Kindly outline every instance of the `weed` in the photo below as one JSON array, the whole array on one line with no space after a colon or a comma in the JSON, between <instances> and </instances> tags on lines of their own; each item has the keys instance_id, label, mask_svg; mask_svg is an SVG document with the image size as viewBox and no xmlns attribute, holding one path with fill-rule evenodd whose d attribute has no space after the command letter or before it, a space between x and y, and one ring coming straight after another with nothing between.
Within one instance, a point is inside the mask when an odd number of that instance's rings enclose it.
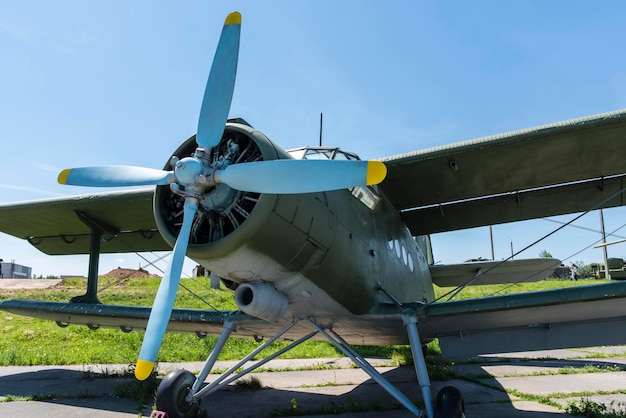
<instances>
[{"instance_id":1,"label":"weed","mask_svg":"<svg viewBox=\"0 0 626 418\"><path fill-rule=\"evenodd\" d=\"M130 398L136 401L138 410L141 410L152 404L159 384L159 380L157 376L156 367L155 369L146 380L140 381L133 378L128 381L116 386L114 393L115 397L123 397ZM134 365L130 365L126 373L134 375Z\"/></svg>"},{"instance_id":2,"label":"weed","mask_svg":"<svg viewBox=\"0 0 626 418\"><path fill-rule=\"evenodd\" d=\"M559 369L557 374L570 374L593 373L601 373L616 372L623 371L623 367L614 364L612 365L597 365L587 364L582 367L571 367L571 366Z\"/></svg>"},{"instance_id":3,"label":"weed","mask_svg":"<svg viewBox=\"0 0 626 418\"><path fill-rule=\"evenodd\" d=\"M243 378L236 381L233 386L234 386L236 391L256 391L264 389L264 387L260 380L254 376L248 376L247 378Z\"/></svg>"},{"instance_id":4,"label":"weed","mask_svg":"<svg viewBox=\"0 0 626 418\"><path fill-rule=\"evenodd\" d=\"M295 398L290 399L290 408L275 408L272 412L272 417L298 416L307 415L336 415L340 414L375 410L378 411L385 409L380 404L376 403L369 405L364 405L348 396L347 403L340 404L332 401L327 405L323 405L312 409L305 409L299 404Z\"/></svg>"},{"instance_id":5,"label":"weed","mask_svg":"<svg viewBox=\"0 0 626 418\"><path fill-rule=\"evenodd\" d=\"M622 418L626 417L626 408L620 403L611 402L608 407L605 405L600 403L594 402L587 398L581 398L581 401L571 401L566 405L565 410L568 414L577 415L593 418Z\"/></svg>"}]
</instances>

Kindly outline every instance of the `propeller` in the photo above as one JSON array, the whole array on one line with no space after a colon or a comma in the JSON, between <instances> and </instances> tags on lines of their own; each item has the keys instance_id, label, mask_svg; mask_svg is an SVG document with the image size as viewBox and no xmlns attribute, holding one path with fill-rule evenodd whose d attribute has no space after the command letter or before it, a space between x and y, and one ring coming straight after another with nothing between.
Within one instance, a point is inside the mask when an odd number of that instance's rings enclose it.
<instances>
[{"instance_id":1,"label":"propeller","mask_svg":"<svg viewBox=\"0 0 626 418\"><path fill-rule=\"evenodd\" d=\"M135 369L135 375L138 380L144 380L149 377L152 372L157 355L168 324L173 307L179 283L194 216L197 210L197 199L190 197L186 197L184 207L183 223L166 270L157 292L150 315L144 338Z\"/></svg>"},{"instance_id":2,"label":"propeller","mask_svg":"<svg viewBox=\"0 0 626 418\"><path fill-rule=\"evenodd\" d=\"M166 185L172 182L172 172L149 168L129 166L105 166L103 167L86 167L66 169L61 172L58 177L58 182L61 184L100 187L133 186L146 185Z\"/></svg>"},{"instance_id":3,"label":"propeller","mask_svg":"<svg viewBox=\"0 0 626 418\"><path fill-rule=\"evenodd\" d=\"M284 159L236 164L215 172L214 177L217 183L224 183L232 188L250 192L284 194L307 193L343 189L357 186L379 184L386 176L386 167L383 163L376 161L346 160L290 160Z\"/></svg>"},{"instance_id":4,"label":"propeller","mask_svg":"<svg viewBox=\"0 0 626 418\"><path fill-rule=\"evenodd\" d=\"M234 87L237 66L240 34L241 16L238 12L233 12L226 18L208 79L201 107L196 138L197 148L193 156L177 160L172 171L129 166L82 167L63 170L58 177L59 184L104 187L150 185L169 185L173 192L185 197L182 225L166 270L153 304L135 371L136 379L143 380L150 376L172 311L198 203L204 193L220 183L235 189L248 192L285 194L319 192L380 183L386 175L386 168L383 163L375 161L343 160L278 160L251 162L228 165L211 164L211 150L221 141L230 108Z\"/></svg>"},{"instance_id":5,"label":"propeller","mask_svg":"<svg viewBox=\"0 0 626 418\"><path fill-rule=\"evenodd\" d=\"M376 161L346 160L274 160L231 165L221 170L214 170L208 178L203 175L203 164L198 158L187 157L177 162L174 172L155 169L129 166L84 167L63 170L59 175L58 180L60 184L100 187L179 184L190 188L197 183L206 185L225 184L234 189L250 192L284 194L307 193L334 190L379 183L386 177L386 167L383 163Z\"/></svg>"}]
</instances>

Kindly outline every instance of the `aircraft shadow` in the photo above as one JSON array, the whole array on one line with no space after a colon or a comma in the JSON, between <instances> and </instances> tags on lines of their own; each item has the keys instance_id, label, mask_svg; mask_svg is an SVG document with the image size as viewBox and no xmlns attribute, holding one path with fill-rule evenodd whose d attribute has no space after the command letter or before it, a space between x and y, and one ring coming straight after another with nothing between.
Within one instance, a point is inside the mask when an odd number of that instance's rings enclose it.
<instances>
[{"instance_id":1,"label":"aircraft shadow","mask_svg":"<svg viewBox=\"0 0 626 418\"><path fill-rule=\"evenodd\" d=\"M202 400L201 409L210 417L218 416L234 418L303 415L331 415L360 412L358 417L412 417L411 413L403 408L387 392L371 379L358 385L324 384L299 388L267 388L242 392L232 388L211 394ZM521 410L516 408L502 386L490 382L491 387L463 379L432 381L432 390L435 395L442 387L450 385L457 387L463 394L466 406L466 416L471 417L540 417L547 418L564 416L563 412L549 412L533 410ZM413 367L405 366L385 372L383 376L396 386L412 401L422 408L422 398Z\"/></svg>"},{"instance_id":2,"label":"aircraft shadow","mask_svg":"<svg viewBox=\"0 0 626 418\"><path fill-rule=\"evenodd\" d=\"M265 388L258 390L240 390L231 385L228 389L211 394L202 400L201 409L210 417L214 416L243 418L248 417L339 414L360 412L358 417L408 417L413 416L371 379L359 384L351 384L342 380L338 370L336 383L328 381L312 385L291 384L289 388ZM138 413L138 405L135 399L115 397L118 386L134 381L133 377L112 377L105 374L58 368L46 368L41 370L1 374L0 379L0 397L26 397L45 402L128 414L136 417ZM516 358L496 359L484 358L485 362L454 365L453 371L459 378L448 380L433 380L432 387L434 395L443 387L449 385L457 387L464 395L467 417L499 417L563 417L563 413L517 409L498 381L487 376L489 366L505 366L510 365L520 368L519 374L530 374L535 367L551 370L556 374L559 370L567 367L580 368L591 365L601 368L614 366L617 359L576 359L572 360ZM384 371L383 376L401 390L408 398L421 407L422 398L413 367L406 366ZM554 387L554 393L562 391L560 387ZM315 371L305 371L292 373L315 373Z\"/></svg>"},{"instance_id":3,"label":"aircraft shadow","mask_svg":"<svg viewBox=\"0 0 626 418\"><path fill-rule=\"evenodd\" d=\"M3 374L0 378L0 398L7 400L23 398L27 399L64 405L131 414L137 417L138 411L138 401L128 398L120 398L115 395L118 386L134 381L134 377L112 377L104 374L59 368L46 368L41 370L9 374Z\"/></svg>"}]
</instances>

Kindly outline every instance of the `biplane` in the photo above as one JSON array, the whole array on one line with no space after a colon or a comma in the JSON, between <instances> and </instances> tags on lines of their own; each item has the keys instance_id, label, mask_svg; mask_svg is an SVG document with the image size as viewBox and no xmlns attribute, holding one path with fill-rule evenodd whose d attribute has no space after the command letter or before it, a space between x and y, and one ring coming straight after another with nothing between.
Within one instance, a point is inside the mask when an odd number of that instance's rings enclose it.
<instances>
[{"instance_id":1,"label":"biplane","mask_svg":"<svg viewBox=\"0 0 626 418\"><path fill-rule=\"evenodd\" d=\"M240 117L228 119L238 59L241 17L236 11L226 18L206 87L196 133L173 151L162 169L122 166L83 167L64 170L57 177L61 184L104 187L139 186L125 190L4 204L0 205L0 231L25 240L47 255L90 254L86 294L66 302L11 300L0 302L0 309L14 313L92 327L115 327L125 331L146 329L135 376L144 380L152 371L165 331L220 335L199 375L178 369L164 378L157 392L156 407L174 417L193 417L204 397L304 341L314 339L330 341L416 416L423 412L367 362L352 345L410 344L427 417L463 417L463 396L453 387L444 388L433 401L421 343L438 337L442 351L449 356L513 351L625 343L626 282L465 300L436 299L433 286L459 286L542 280L561 263L551 258L488 260L449 265L434 265L429 234L624 205L626 163L626 111L617 111L363 162L357 154L334 147L307 147L286 151ZM160 251L174 248L152 307L105 305L98 301L98 260L101 253ZM173 308L185 255L207 269L232 291L238 310L226 311ZM210 385L204 382L227 340L232 337L265 340L254 351ZM236 374L241 366L278 339L292 341L285 349Z\"/></svg>"}]
</instances>

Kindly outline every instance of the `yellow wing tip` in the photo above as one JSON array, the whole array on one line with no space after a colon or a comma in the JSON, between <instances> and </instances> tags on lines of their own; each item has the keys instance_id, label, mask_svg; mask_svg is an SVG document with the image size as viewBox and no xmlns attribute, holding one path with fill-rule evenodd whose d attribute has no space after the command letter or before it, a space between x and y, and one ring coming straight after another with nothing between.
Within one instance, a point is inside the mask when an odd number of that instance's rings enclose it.
<instances>
[{"instance_id":1,"label":"yellow wing tip","mask_svg":"<svg viewBox=\"0 0 626 418\"><path fill-rule=\"evenodd\" d=\"M70 173L71 169L64 169L58 176L58 183L61 184L67 184L67 180Z\"/></svg>"},{"instance_id":2,"label":"yellow wing tip","mask_svg":"<svg viewBox=\"0 0 626 418\"><path fill-rule=\"evenodd\" d=\"M224 25L239 24L241 24L241 14L238 12L231 12L227 17L225 21Z\"/></svg>"},{"instance_id":3,"label":"yellow wing tip","mask_svg":"<svg viewBox=\"0 0 626 418\"><path fill-rule=\"evenodd\" d=\"M135 371L135 375L136 379L142 381L147 379L151 374L153 370L155 363L150 361L144 360L139 359L136 364Z\"/></svg>"},{"instance_id":4,"label":"yellow wing tip","mask_svg":"<svg viewBox=\"0 0 626 418\"><path fill-rule=\"evenodd\" d=\"M368 185L373 185L381 183L385 178L387 173L387 169L384 163L377 161L368 161L366 183Z\"/></svg>"}]
</instances>

